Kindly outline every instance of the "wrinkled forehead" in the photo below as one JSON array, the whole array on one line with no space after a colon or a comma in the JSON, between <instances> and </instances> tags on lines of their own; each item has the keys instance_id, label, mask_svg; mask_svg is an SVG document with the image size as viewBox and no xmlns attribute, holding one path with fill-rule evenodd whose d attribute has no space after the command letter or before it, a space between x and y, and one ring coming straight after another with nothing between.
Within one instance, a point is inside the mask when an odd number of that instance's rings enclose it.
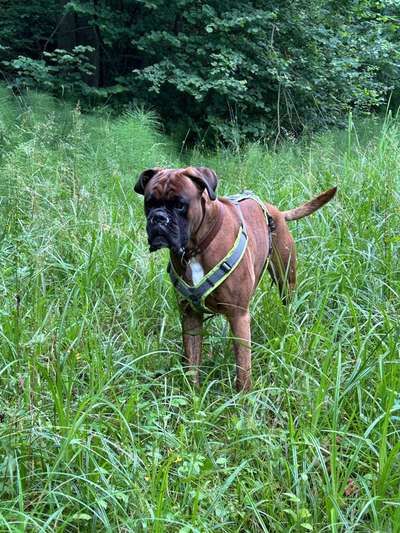
<instances>
[{"instance_id":1,"label":"wrinkled forehead","mask_svg":"<svg viewBox=\"0 0 400 533\"><path fill-rule=\"evenodd\" d=\"M182 169L162 169L151 179L146 188L145 194L146 196L151 195L157 198L166 198L166 199L178 196L183 194L186 196L191 197L198 195L199 191L193 181L184 174Z\"/></svg>"}]
</instances>

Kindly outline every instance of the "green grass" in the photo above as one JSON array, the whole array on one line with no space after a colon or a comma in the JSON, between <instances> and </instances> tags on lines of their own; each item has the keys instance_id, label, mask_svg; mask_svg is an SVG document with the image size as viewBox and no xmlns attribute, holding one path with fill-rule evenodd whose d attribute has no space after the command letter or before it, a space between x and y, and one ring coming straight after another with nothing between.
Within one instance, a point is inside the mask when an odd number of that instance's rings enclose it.
<instances>
[{"instance_id":1,"label":"green grass","mask_svg":"<svg viewBox=\"0 0 400 533\"><path fill-rule=\"evenodd\" d=\"M113 120L104 111L90 117L40 94L17 100L0 87L0 239L0 531L221 532L340 532L400 532L400 371L399 364L400 124L395 118L372 119L314 137L311 141L284 145L275 153L260 145L250 145L239 150L183 153L158 131L156 118L138 110ZM284 307L266 275L252 303L254 389L246 395L235 393L232 342L222 317L207 322L200 390L193 389L182 369L179 315L165 270L167 252L148 255L141 199L132 190L138 173L146 167L189 163L212 166L220 176L220 194L248 188L284 209L296 206L334 184L339 185L338 197L314 216L290 225L299 249L298 293L289 308Z\"/></svg>"}]
</instances>

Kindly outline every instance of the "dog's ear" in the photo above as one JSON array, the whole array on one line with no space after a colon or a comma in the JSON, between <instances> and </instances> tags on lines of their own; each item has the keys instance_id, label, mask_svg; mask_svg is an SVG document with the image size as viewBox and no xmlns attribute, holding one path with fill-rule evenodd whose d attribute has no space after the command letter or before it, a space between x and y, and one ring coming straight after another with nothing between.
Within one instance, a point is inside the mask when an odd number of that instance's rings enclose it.
<instances>
[{"instance_id":1,"label":"dog's ear","mask_svg":"<svg viewBox=\"0 0 400 533\"><path fill-rule=\"evenodd\" d=\"M145 187L147 184L161 168L160 167L156 167L154 168L145 170L140 174L136 183L133 190L139 194L144 195L144 191Z\"/></svg>"},{"instance_id":2,"label":"dog's ear","mask_svg":"<svg viewBox=\"0 0 400 533\"><path fill-rule=\"evenodd\" d=\"M206 167L189 167L184 170L184 174L191 179L203 189L201 190L207 189L208 194L211 200L215 200L216 196L215 192L217 187L218 177L214 171Z\"/></svg>"}]
</instances>

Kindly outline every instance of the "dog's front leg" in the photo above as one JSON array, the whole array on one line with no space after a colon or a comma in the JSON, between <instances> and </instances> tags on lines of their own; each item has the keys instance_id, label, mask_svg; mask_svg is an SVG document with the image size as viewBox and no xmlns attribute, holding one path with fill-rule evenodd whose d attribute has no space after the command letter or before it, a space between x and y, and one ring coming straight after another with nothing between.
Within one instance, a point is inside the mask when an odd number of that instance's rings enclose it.
<instances>
[{"instance_id":1,"label":"dog's front leg","mask_svg":"<svg viewBox=\"0 0 400 533\"><path fill-rule=\"evenodd\" d=\"M194 384L198 385L200 381L199 376L199 367L201 359L202 343L202 335L203 315L196 312L186 303L182 303L182 329L184 349L184 364L188 370L192 371Z\"/></svg>"},{"instance_id":2,"label":"dog's front leg","mask_svg":"<svg viewBox=\"0 0 400 533\"><path fill-rule=\"evenodd\" d=\"M228 318L234 338L234 349L236 360L236 373L237 377L236 384L237 391L245 391L251 389L251 340L250 319L250 315L248 311L232 315Z\"/></svg>"}]
</instances>

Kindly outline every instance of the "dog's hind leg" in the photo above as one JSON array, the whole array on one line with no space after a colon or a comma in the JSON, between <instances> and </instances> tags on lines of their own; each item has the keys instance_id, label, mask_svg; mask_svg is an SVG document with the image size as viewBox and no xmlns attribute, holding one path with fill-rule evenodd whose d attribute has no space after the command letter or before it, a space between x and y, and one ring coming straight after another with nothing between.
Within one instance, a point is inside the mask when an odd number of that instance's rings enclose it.
<instances>
[{"instance_id":1,"label":"dog's hind leg","mask_svg":"<svg viewBox=\"0 0 400 533\"><path fill-rule=\"evenodd\" d=\"M296 286L296 251L294 242L290 234L287 234L283 243L278 246L274 243L270 263L268 266L268 270L273 280L278 286L282 301L286 304L290 301Z\"/></svg>"},{"instance_id":2,"label":"dog's hind leg","mask_svg":"<svg viewBox=\"0 0 400 533\"><path fill-rule=\"evenodd\" d=\"M194 311L187 302L181 304L182 312L182 330L184 349L184 364L187 370L191 372L193 376L193 381L195 385L198 385L200 381L199 372L199 366L201 361L202 343L202 335L203 315Z\"/></svg>"}]
</instances>

